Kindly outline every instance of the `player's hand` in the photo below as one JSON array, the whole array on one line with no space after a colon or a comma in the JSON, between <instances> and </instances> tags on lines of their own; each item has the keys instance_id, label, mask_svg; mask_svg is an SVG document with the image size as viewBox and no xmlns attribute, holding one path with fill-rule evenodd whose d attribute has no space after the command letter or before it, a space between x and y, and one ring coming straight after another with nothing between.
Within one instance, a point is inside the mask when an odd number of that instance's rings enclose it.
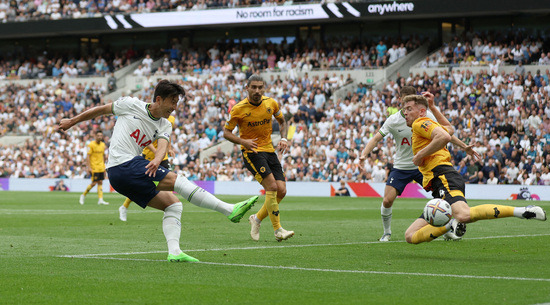
<instances>
[{"instance_id":1,"label":"player's hand","mask_svg":"<svg viewBox=\"0 0 550 305\"><path fill-rule=\"evenodd\" d=\"M413 159L413 163L417 166L421 166L423 163L423 159L419 154L415 154L417 155L414 155Z\"/></svg>"},{"instance_id":2,"label":"player's hand","mask_svg":"<svg viewBox=\"0 0 550 305\"><path fill-rule=\"evenodd\" d=\"M475 161L481 160L481 155L473 149L474 145L469 145L465 147L464 150L466 153L474 158L474 162Z\"/></svg>"},{"instance_id":3,"label":"player's hand","mask_svg":"<svg viewBox=\"0 0 550 305\"><path fill-rule=\"evenodd\" d=\"M160 164L160 162L154 159L148 163L145 168L146 168L146 170L145 174L149 176L150 177L154 177L156 176L156 172Z\"/></svg>"},{"instance_id":4,"label":"player's hand","mask_svg":"<svg viewBox=\"0 0 550 305\"><path fill-rule=\"evenodd\" d=\"M364 163L366 159L366 157L362 156L360 156L359 161L359 162L358 166L361 172L365 172Z\"/></svg>"},{"instance_id":5,"label":"player's hand","mask_svg":"<svg viewBox=\"0 0 550 305\"><path fill-rule=\"evenodd\" d=\"M243 139L241 144L245 147L246 150L250 150L254 152L255 153L257 153L256 149L258 146L256 142L257 138L253 139Z\"/></svg>"},{"instance_id":6,"label":"player's hand","mask_svg":"<svg viewBox=\"0 0 550 305\"><path fill-rule=\"evenodd\" d=\"M173 149L169 149L168 151L168 155L171 157L175 157L175 151Z\"/></svg>"},{"instance_id":7,"label":"player's hand","mask_svg":"<svg viewBox=\"0 0 550 305\"><path fill-rule=\"evenodd\" d=\"M434 99L434 95L431 93L427 91L423 92L422 91L422 96L426 98L427 99L429 108L433 107L435 106Z\"/></svg>"},{"instance_id":8,"label":"player's hand","mask_svg":"<svg viewBox=\"0 0 550 305\"><path fill-rule=\"evenodd\" d=\"M65 131L71 128L74 124L73 124L71 119L61 119L61 120L58 125L58 130L63 131Z\"/></svg>"},{"instance_id":9,"label":"player's hand","mask_svg":"<svg viewBox=\"0 0 550 305\"><path fill-rule=\"evenodd\" d=\"M285 138L282 138L280 142L279 140L278 146L278 150L282 153L284 154L285 152L288 148L289 147L288 140L282 140Z\"/></svg>"}]
</instances>

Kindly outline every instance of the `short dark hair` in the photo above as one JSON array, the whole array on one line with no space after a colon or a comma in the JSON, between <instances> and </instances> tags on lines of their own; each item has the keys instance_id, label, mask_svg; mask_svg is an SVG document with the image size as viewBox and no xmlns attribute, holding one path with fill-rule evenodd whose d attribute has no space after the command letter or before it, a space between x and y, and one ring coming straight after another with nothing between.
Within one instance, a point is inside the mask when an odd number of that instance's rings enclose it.
<instances>
[{"instance_id":1,"label":"short dark hair","mask_svg":"<svg viewBox=\"0 0 550 305\"><path fill-rule=\"evenodd\" d=\"M265 86L265 81L262 76L261 76L257 74L254 74L250 76L247 81L247 86L249 86L251 82L256 81L260 81L264 83Z\"/></svg>"},{"instance_id":2,"label":"short dark hair","mask_svg":"<svg viewBox=\"0 0 550 305\"><path fill-rule=\"evenodd\" d=\"M403 102L406 103L411 102L409 101L414 101L416 105L421 105L425 107L427 110L428 106L428 102L426 98L420 95L408 95L403 98Z\"/></svg>"},{"instance_id":3,"label":"short dark hair","mask_svg":"<svg viewBox=\"0 0 550 305\"><path fill-rule=\"evenodd\" d=\"M403 86L400 90L400 92L399 93L401 98L403 98L409 95L416 95L417 93L417 89L411 86Z\"/></svg>"},{"instance_id":4,"label":"short dark hair","mask_svg":"<svg viewBox=\"0 0 550 305\"><path fill-rule=\"evenodd\" d=\"M157 102L156 101L157 96L159 96L163 99L169 98L175 96L179 96L181 95L183 99L185 96L185 92L184 88L180 85L165 79L160 81L158 81L160 82L156 85L154 93L153 102Z\"/></svg>"}]
</instances>

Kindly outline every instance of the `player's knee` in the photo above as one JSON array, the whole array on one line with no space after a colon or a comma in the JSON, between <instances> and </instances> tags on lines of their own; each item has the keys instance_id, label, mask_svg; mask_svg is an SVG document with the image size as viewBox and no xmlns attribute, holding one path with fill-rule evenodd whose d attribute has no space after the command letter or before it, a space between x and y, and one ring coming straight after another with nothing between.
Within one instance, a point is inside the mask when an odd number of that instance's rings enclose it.
<instances>
[{"instance_id":1,"label":"player's knee","mask_svg":"<svg viewBox=\"0 0 550 305\"><path fill-rule=\"evenodd\" d=\"M382 203L385 208L389 208L392 207L394 200L395 199L388 198L384 198Z\"/></svg>"},{"instance_id":2,"label":"player's knee","mask_svg":"<svg viewBox=\"0 0 550 305\"><path fill-rule=\"evenodd\" d=\"M408 230L405 234L405 239L407 243L413 244L412 238L414 234L414 232L410 232Z\"/></svg>"},{"instance_id":3,"label":"player's knee","mask_svg":"<svg viewBox=\"0 0 550 305\"><path fill-rule=\"evenodd\" d=\"M286 188L280 188L280 186L277 190L277 197L279 198L283 198L285 197L287 192Z\"/></svg>"},{"instance_id":4,"label":"player's knee","mask_svg":"<svg viewBox=\"0 0 550 305\"><path fill-rule=\"evenodd\" d=\"M453 217L459 222L463 223L467 223L470 222L470 215L469 211L458 211L455 213L453 213Z\"/></svg>"},{"instance_id":5,"label":"player's knee","mask_svg":"<svg viewBox=\"0 0 550 305\"><path fill-rule=\"evenodd\" d=\"M276 183L275 182L273 183L269 183L264 186L266 191L273 191L278 192L278 187Z\"/></svg>"}]
</instances>

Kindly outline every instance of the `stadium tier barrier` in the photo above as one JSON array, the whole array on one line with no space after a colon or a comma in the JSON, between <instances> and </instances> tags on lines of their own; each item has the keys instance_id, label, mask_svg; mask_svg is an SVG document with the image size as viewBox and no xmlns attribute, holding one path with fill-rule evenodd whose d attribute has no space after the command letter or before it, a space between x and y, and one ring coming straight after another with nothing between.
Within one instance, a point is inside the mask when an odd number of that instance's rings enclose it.
<instances>
[{"instance_id":1,"label":"stadium tier barrier","mask_svg":"<svg viewBox=\"0 0 550 305\"><path fill-rule=\"evenodd\" d=\"M520 185L488 185L466 184L466 195L468 199L495 200L537 200L550 201L550 187L546 186ZM90 183L90 179L43 179L21 178L0 178L0 186L2 191L51 191L59 180L63 180L70 192L83 192ZM199 186L216 195L253 195L262 194L263 189L260 184L251 182L223 181L193 181ZM334 192L340 188L340 182L287 182L287 196L329 197L334 196ZM385 183L362 183L348 182L346 185L352 197L368 197L383 198ZM408 184L400 198L432 198L431 193L424 191L420 184ZM108 180L104 180L102 189L106 192L115 192ZM96 187L91 191L96 193Z\"/></svg>"}]
</instances>

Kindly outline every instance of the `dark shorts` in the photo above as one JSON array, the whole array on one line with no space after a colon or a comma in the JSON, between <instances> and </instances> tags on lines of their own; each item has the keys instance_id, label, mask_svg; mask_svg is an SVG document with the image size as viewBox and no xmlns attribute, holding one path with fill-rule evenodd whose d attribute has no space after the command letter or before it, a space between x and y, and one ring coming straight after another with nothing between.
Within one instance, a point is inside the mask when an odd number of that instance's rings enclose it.
<instances>
[{"instance_id":1,"label":"dark shorts","mask_svg":"<svg viewBox=\"0 0 550 305\"><path fill-rule=\"evenodd\" d=\"M119 193L129 198L143 208L160 192L156 189L157 184L169 173L169 170L162 166L157 169L155 177L150 177L144 173L147 171L145 167L149 162L141 156L136 156L131 160L116 166L112 167L107 170L109 175L109 181L112 187Z\"/></svg>"},{"instance_id":2,"label":"dark shorts","mask_svg":"<svg viewBox=\"0 0 550 305\"><path fill-rule=\"evenodd\" d=\"M423 177L422 173L418 169L414 170L402 170L394 168L390 172L387 181L386 185L394 187L397 191L397 195L401 195L407 184L414 180L422 186Z\"/></svg>"},{"instance_id":3,"label":"dark shorts","mask_svg":"<svg viewBox=\"0 0 550 305\"><path fill-rule=\"evenodd\" d=\"M440 198L446 200L450 205L458 201L462 201L466 202L465 195L465 183L463 178L452 166L446 165L436 166L432 171L435 177L431 180L432 195L435 198Z\"/></svg>"},{"instance_id":4,"label":"dark shorts","mask_svg":"<svg viewBox=\"0 0 550 305\"><path fill-rule=\"evenodd\" d=\"M270 174L273 174L275 180L286 181L282 168L281 164L278 158L276 153L272 152L267 152L249 153L242 151L243 157L246 168L253 174L256 180L260 183Z\"/></svg>"},{"instance_id":5,"label":"dark shorts","mask_svg":"<svg viewBox=\"0 0 550 305\"><path fill-rule=\"evenodd\" d=\"M105 172L93 172L91 178L92 182L101 181L103 181L105 178Z\"/></svg>"},{"instance_id":6,"label":"dark shorts","mask_svg":"<svg viewBox=\"0 0 550 305\"><path fill-rule=\"evenodd\" d=\"M162 166L167 169L170 169L170 164L168 159L163 160L160 164L160 166ZM145 157L147 156L143 154L142 153L142 157L146 158Z\"/></svg>"}]
</instances>

